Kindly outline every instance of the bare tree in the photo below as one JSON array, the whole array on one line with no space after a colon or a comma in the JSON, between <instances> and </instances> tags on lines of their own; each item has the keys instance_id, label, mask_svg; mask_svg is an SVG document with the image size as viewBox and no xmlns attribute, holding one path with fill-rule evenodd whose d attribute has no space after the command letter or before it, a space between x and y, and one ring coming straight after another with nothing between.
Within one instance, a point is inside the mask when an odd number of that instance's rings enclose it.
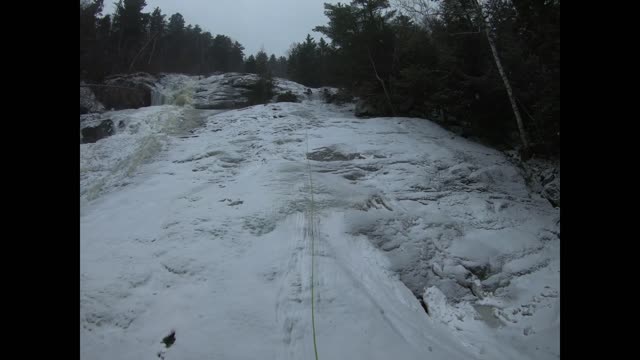
<instances>
[{"instance_id":1,"label":"bare tree","mask_svg":"<svg viewBox=\"0 0 640 360\"><path fill-rule=\"evenodd\" d=\"M437 6L435 2L431 0L393 0L392 5L396 8L402 11L406 15L414 18L414 20L421 20L423 17L431 15L435 12L437 12Z\"/></svg>"},{"instance_id":2,"label":"bare tree","mask_svg":"<svg viewBox=\"0 0 640 360\"><path fill-rule=\"evenodd\" d=\"M392 5L403 13L411 18L416 22L422 24L427 27L429 27L431 19L439 15L438 8L436 1L430 0L393 0Z\"/></svg>"},{"instance_id":3,"label":"bare tree","mask_svg":"<svg viewBox=\"0 0 640 360\"><path fill-rule=\"evenodd\" d=\"M396 116L395 110L388 92L384 81L379 75L374 61L371 55L371 52L367 46L368 57L373 68L375 76L380 83L381 83L384 93L393 116Z\"/></svg>"},{"instance_id":4,"label":"bare tree","mask_svg":"<svg viewBox=\"0 0 640 360\"><path fill-rule=\"evenodd\" d=\"M135 56L130 64L129 68L129 72L132 72L133 70L134 65L139 56L141 55L143 51L151 42L152 41L154 41L154 48L155 48L155 40L159 33L156 34L148 39L148 40L141 48ZM151 57L150 56L149 62L151 61Z\"/></svg>"}]
</instances>

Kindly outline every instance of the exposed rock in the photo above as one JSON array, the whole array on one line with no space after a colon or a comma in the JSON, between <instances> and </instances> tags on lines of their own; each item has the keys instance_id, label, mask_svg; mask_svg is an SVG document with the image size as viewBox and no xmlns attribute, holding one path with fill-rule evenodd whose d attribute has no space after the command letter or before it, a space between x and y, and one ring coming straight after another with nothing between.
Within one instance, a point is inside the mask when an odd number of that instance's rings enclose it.
<instances>
[{"instance_id":1,"label":"exposed rock","mask_svg":"<svg viewBox=\"0 0 640 360\"><path fill-rule=\"evenodd\" d=\"M560 207L560 184L559 177L552 180L544 185L543 191L542 195L555 207Z\"/></svg>"},{"instance_id":2,"label":"exposed rock","mask_svg":"<svg viewBox=\"0 0 640 360\"><path fill-rule=\"evenodd\" d=\"M533 192L538 194L549 201L555 207L560 207L560 166L558 161L534 158L523 162L516 151L507 152L507 155L517 164L518 164L522 170L525 178L529 187Z\"/></svg>"},{"instance_id":3,"label":"exposed rock","mask_svg":"<svg viewBox=\"0 0 640 360\"><path fill-rule=\"evenodd\" d=\"M349 91L345 89L337 89L339 90L328 88L323 88L322 93L322 97L325 102L340 105L353 102L353 97Z\"/></svg>"},{"instance_id":4,"label":"exposed rock","mask_svg":"<svg viewBox=\"0 0 640 360\"><path fill-rule=\"evenodd\" d=\"M199 81L195 91L193 105L197 109L231 109L243 107L249 105L249 97L252 87L258 83L259 77L254 74L226 73L224 74L216 75L203 79Z\"/></svg>"},{"instance_id":5,"label":"exposed rock","mask_svg":"<svg viewBox=\"0 0 640 360\"><path fill-rule=\"evenodd\" d=\"M82 139L81 137L82 143L94 143L99 140L106 137L110 136L114 133L112 120L108 119L103 121L97 126L93 127L89 126L81 129Z\"/></svg>"},{"instance_id":6,"label":"exposed rock","mask_svg":"<svg viewBox=\"0 0 640 360\"><path fill-rule=\"evenodd\" d=\"M198 77L175 74L168 74L162 75L151 91L152 105L158 105L167 104L183 106L188 104L197 109L237 109L259 103L278 101L300 101L306 98L312 98L320 93L312 89L308 89L302 85L284 79L276 78L272 80L273 89L261 88L261 79L257 74L239 73L218 73L205 77ZM307 95L310 91L312 96Z\"/></svg>"},{"instance_id":7,"label":"exposed rock","mask_svg":"<svg viewBox=\"0 0 640 360\"><path fill-rule=\"evenodd\" d=\"M299 100L297 96L290 91L287 91L287 92L283 94L279 94L276 98L276 102L299 102Z\"/></svg>"},{"instance_id":8,"label":"exposed rock","mask_svg":"<svg viewBox=\"0 0 640 360\"><path fill-rule=\"evenodd\" d=\"M307 154L307 158L311 160L320 161L346 161L356 159L361 159L365 158L358 153L348 153L346 154L339 151L333 147L323 147Z\"/></svg>"},{"instance_id":9,"label":"exposed rock","mask_svg":"<svg viewBox=\"0 0 640 360\"><path fill-rule=\"evenodd\" d=\"M136 74L116 75L107 78L102 85L93 89L97 97L106 108L118 110L124 109L145 107L152 105L152 90L157 79L151 75L146 73L134 73Z\"/></svg>"}]
</instances>

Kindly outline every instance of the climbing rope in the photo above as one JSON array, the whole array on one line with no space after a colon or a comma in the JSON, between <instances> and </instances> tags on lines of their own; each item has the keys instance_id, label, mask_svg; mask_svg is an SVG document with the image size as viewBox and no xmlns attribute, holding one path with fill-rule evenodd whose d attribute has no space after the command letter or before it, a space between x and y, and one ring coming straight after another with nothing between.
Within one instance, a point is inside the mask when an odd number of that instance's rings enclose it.
<instances>
[{"instance_id":1,"label":"climbing rope","mask_svg":"<svg viewBox=\"0 0 640 360\"><path fill-rule=\"evenodd\" d=\"M310 220L311 254L311 312L312 328L313 340L315 359L318 360L316 333L315 322L315 309L314 286L315 252L315 220L314 222L315 209L313 185L311 167L308 157L309 150L308 129L305 129L306 145L307 150L306 154L307 168L309 178L310 196L310 207L309 216Z\"/></svg>"}]
</instances>

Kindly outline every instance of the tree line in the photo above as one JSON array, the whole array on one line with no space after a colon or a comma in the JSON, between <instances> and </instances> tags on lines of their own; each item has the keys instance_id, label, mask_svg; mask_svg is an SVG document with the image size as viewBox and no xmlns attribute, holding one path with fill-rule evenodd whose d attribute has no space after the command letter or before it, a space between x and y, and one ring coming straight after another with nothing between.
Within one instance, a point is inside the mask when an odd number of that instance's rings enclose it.
<instances>
[{"instance_id":1,"label":"tree line","mask_svg":"<svg viewBox=\"0 0 640 360\"><path fill-rule=\"evenodd\" d=\"M517 142L538 154L558 155L560 143L560 77L559 0L488 0L481 3L476 0L397 0L392 3L386 0L354 0L347 4L324 4L325 14L328 19L328 25L318 26L313 30L331 40L329 44L322 38L316 42L309 34L304 41L293 45L289 55L288 75L291 79L309 86L336 86L348 88L356 95L378 105L380 114L425 117L463 126L471 133L497 144Z\"/></svg>"},{"instance_id":2,"label":"tree line","mask_svg":"<svg viewBox=\"0 0 640 360\"><path fill-rule=\"evenodd\" d=\"M173 14L167 19L158 7L151 13L144 13L145 0L120 0L113 15L101 16L103 0L94 0L80 5L81 47L81 79L100 79L109 74L140 71L206 74L217 71L241 71L259 74L266 78L285 77L310 87L331 86L340 87L376 106L379 115L418 116L464 127L470 132L496 144L521 143L541 154L559 155L560 141L560 79L559 0L435 0L353 0L349 3L324 4L328 23L313 29L322 36L316 41L309 33L302 42L292 44L286 57L269 56L264 49L247 57L241 44L224 35L212 35L197 26L186 25L181 14Z\"/></svg>"},{"instance_id":3,"label":"tree line","mask_svg":"<svg viewBox=\"0 0 640 360\"><path fill-rule=\"evenodd\" d=\"M191 74L209 74L215 72L248 72L257 73L267 68L276 76L286 76L286 58L273 55L269 56L263 51L245 58L244 47L238 42L225 35L214 35L197 25L186 24L182 15L177 13L167 17L157 6L150 14L143 11L146 5L145 0L121 0L117 3L113 14L102 15L104 0L80 1L80 80L102 81L106 76L121 73L143 72L154 73L167 72Z\"/></svg>"}]
</instances>

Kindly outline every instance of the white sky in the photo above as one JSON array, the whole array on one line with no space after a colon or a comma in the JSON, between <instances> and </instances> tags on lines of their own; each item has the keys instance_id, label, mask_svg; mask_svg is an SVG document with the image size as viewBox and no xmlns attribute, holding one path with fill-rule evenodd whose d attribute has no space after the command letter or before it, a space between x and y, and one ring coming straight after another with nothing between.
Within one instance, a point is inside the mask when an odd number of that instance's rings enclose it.
<instances>
[{"instance_id":1,"label":"white sky","mask_svg":"<svg viewBox=\"0 0 640 360\"><path fill-rule=\"evenodd\" d=\"M240 42L245 48L245 55L255 54L263 46L268 54L274 53L278 56L283 56L293 42L302 42L308 33L318 41L321 34L311 31L315 26L327 24L327 18L324 14L323 3L349 3L349 0L197 0L146 0L147 5L144 12L152 12L155 7L160 7L167 20L173 14L177 12L182 14L187 24L198 25L205 31L209 31L213 35L222 34ZM113 13L116 0L105 0L103 15Z\"/></svg>"}]
</instances>

